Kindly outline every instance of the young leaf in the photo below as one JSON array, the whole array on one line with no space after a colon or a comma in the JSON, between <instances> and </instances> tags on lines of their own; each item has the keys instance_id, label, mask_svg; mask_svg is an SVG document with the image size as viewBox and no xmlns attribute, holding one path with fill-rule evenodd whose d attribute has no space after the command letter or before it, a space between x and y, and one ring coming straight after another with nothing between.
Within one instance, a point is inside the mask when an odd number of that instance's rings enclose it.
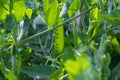
<instances>
[{"instance_id":1,"label":"young leaf","mask_svg":"<svg viewBox=\"0 0 120 80\"><path fill-rule=\"evenodd\" d=\"M51 4L47 9L45 8L45 19L48 22L49 28L52 28L55 24L56 23L56 19L58 14L58 10L59 8L58 8L59 6L57 0L54 0ZM44 7L45 7L45 6Z\"/></svg>"},{"instance_id":2,"label":"young leaf","mask_svg":"<svg viewBox=\"0 0 120 80\"><path fill-rule=\"evenodd\" d=\"M30 8L26 9L26 14L28 17L30 19L32 15L32 9L28 9Z\"/></svg>"},{"instance_id":3,"label":"young leaf","mask_svg":"<svg viewBox=\"0 0 120 80\"><path fill-rule=\"evenodd\" d=\"M68 13L68 14L70 17L74 14L80 9L80 4L81 6L80 0L74 0L70 6Z\"/></svg>"},{"instance_id":4,"label":"young leaf","mask_svg":"<svg viewBox=\"0 0 120 80\"><path fill-rule=\"evenodd\" d=\"M9 5L6 4L4 4L3 3L2 4L0 3L0 21L4 21L6 19L6 15L9 14L9 11L7 11L6 9L8 9ZM6 8L5 10L4 7ZM3 7L3 6L5 6ZM3 6L2 6L3 5Z\"/></svg>"},{"instance_id":5,"label":"young leaf","mask_svg":"<svg viewBox=\"0 0 120 80\"><path fill-rule=\"evenodd\" d=\"M13 13L17 21L21 21L22 20L24 15L25 15L26 7L24 3L24 0L22 0L14 2L13 7Z\"/></svg>"},{"instance_id":6,"label":"young leaf","mask_svg":"<svg viewBox=\"0 0 120 80\"><path fill-rule=\"evenodd\" d=\"M84 56L81 56L79 60L73 61L75 60L68 60L64 63L66 71L67 71L69 75L69 79L72 80L79 80L77 79L84 80L94 80L94 77L89 77L92 75L88 74L89 72L90 70L91 72L90 68L91 64L88 58Z\"/></svg>"}]
</instances>

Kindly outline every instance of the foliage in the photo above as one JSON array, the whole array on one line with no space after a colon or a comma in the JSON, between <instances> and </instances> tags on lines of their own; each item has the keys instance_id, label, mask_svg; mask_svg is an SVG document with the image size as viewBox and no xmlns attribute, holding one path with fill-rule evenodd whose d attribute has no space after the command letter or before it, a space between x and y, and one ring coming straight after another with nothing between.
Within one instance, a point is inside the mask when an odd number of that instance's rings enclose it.
<instances>
[{"instance_id":1,"label":"foliage","mask_svg":"<svg viewBox=\"0 0 120 80\"><path fill-rule=\"evenodd\" d=\"M120 20L120 0L0 0L0 80L119 80L120 78Z\"/></svg>"}]
</instances>

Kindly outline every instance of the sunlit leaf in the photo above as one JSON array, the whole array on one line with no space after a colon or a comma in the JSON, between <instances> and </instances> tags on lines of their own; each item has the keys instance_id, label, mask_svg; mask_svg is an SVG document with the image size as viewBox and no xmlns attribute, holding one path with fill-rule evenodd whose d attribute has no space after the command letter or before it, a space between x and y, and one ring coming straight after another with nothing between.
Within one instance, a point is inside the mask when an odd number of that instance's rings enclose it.
<instances>
[{"instance_id":1,"label":"sunlit leaf","mask_svg":"<svg viewBox=\"0 0 120 80\"><path fill-rule=\"evenodd\" d=\"M98 17L98 10L100 10L96 7L97 8L93 9L93 16L97 21Z\"/></svg>"},{"instance_id":2,"label":"sunlit leaf","mask_svg":"<svg viewBox=\"0 0 120 80\"><path fill-rule=\"evenodd\" d=\"M59 7L57 0L54 0L51 4L45 11L45 19L48 23L50 29L52 27L55 25L57 16L58 14L58 8L59 10L58 5ZM52 19L51 20L51 18L52 18Z\"/></svg>"},{"instance_id":3,"label":"sunlit leaf","mask_svg":"<svg viewBox=\"0 0 120 80\"><path fill-rule=\"evenodd\" d=\"M79 60L75 61L71 60L67 60L64 65L65 65L65 68L69 74L70 76L71 74L71 78L72 76L74 80L81 79L82 78L84 80L85 78L84 77L87 72L87 70L88 72L91 64L89 60L84 56L81 56ZM87 80L90 78L86 78Z\"/></svg>"},{"instance_id":4,"label":"sunlit leaf","mask_svg":"<svg viewBox=\"0 0 120 80\"><path fill-rule=\"evenodd\" d=\"M11 71L7 70L9 71L6 71L5 77L9 80L17 80L17 76L14 76L16 75L11 72Z\"/></svg>"},{"instance_id":5,"label":"sunlit leaf","mask_svg":"<svg viewBox=\"0 0 120 80\"><path fill-rule=\"evenodd\" d=\"M44 12L47 12L50 6L50 1L48 0L43 0L44 8Z\"/></svg>"},{"instance_id":6,"label":"sunlit leaf","mask_svg":"<svg viewBox=\"0 0 120 80\"><path fill-rule=\"evenodd\" d=\"M55 56L57 56L61 54L63 50L64 46L64 28L62 27L60 27L56 29L55 34L55 39L54 46L55 52Z\"/></svg>"},{"instance_id":7,"label":"sunlit leaf","mask_svg":"<svg viewBox=\"0 0 120 80\"><path fill-rule=\"evenodd\" d=\"M25 15L26 9L26 7L23 0L19 1L16 1L13 6L13 13L17 21L21 21L22 20L24 15Z\"/></svg>"},{"instance_id":8,"label":"sunlit leaf","mask_svg":"<svg viewBox=\"0 0 120 80\"><path fill-rule=\"evenodd\" d=\"M32 15L32 9L28 9L30 8L26 9L26 14L28 17L30 19Z\"/></svg>"},{"instance_id":9,"label":"sunlit leaf","mask_svg":"<svg viewBox=\"0 0 120 80\"><path fill-rule=\"evenodd\" d=\"M80 0L74 0L70 6L68 13L68 15L71 17L74 13L75 15L75 11L76 13L80 8L81 5Z\"/></svg>"},{"instance_id":10,"label":"sunlit leaf","mask_svg":"<svg viewBox=\"0 0 120 80\"><path fill-rule=\"evenodd\" d=\"M2 5L4 6L0 5L0 21L5 21L6 15L9 14L9 10L8 12L4 7L3 9L3 6L7 8L7 10L9 5L5 4Z\"/></svg>"}]
</instances>

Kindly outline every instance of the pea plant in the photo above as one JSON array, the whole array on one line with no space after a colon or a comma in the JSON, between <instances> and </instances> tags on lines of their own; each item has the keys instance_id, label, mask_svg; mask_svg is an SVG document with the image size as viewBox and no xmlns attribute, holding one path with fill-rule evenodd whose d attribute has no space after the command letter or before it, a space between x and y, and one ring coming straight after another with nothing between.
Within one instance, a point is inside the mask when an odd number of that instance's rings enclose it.
<instances>
[{"instance_id":1,"label":"pea plant","mask_svg":"<svg viewBox=\"0 0 120 80\"><path fill-rule=\"evenodd\" d=\"M0 0L0 80L119 80L120 78L120 0Z\"/></svg>"}]
</instances>

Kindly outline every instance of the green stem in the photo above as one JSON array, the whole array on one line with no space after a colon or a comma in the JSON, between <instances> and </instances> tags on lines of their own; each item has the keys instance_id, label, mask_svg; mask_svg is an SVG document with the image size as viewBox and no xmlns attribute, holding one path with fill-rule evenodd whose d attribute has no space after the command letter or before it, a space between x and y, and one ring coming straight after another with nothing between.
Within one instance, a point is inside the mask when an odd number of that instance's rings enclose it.
<instances>
[{"instance_id":1,"label":"green stem","mask_svg":"<svg viewBox=\"0 0 120 80\"><path fill-rule=\"evenodd\" d=\"M13 4L13 0L10 0L10 14L12 14Z\"/></svg>"},{"instance_id":2,"label":"green stem","mask_svg":"<svg viewBox=\"0 0 120 80\"><path fill-rule=\"evenodd\" d=\"M17 41L16 38L14 27L12 30L11 28L11 32L13 40L13 41L15 44L15 46Z\"/></svg>"},{"instance_id":3,"label":"green stem","mask_svg":"<svg viewBox=\"0 0 120 80\"><path fill-rule=\"evenodd\" d=\"M73 20L86 13L95 7L91 7L93 8L90 8L84 12L79 15L78 15L67 20L59 24L52 28L50 28L41 32L27 38L18 42L17 43L18 46L20 46L32 40L37 37L46 33L54 30L64 24L69 22Z\"/></svg>"},{"instance_id":4,"label":"green stem","mask_svg":"<svg viewBox=\"0 0 120 80\"><path fill-rule=\"evenodd\" d=\"M76 24L74 20L73 24L74 26L73 30L73 34L74 40L73 39L74 43L74 47L77 51L78 47L78 34Z\"/></svg>"},{"instance_id":5,"label":"green stem","mask_svg":"<svg viewBox=\"0 0 120 80\"><path fill-rule=\"evenodd\" d=\"M85 0L85 2L88 8L89 8L89 5L87 1Z\"/></svg>"}]
</instances>

